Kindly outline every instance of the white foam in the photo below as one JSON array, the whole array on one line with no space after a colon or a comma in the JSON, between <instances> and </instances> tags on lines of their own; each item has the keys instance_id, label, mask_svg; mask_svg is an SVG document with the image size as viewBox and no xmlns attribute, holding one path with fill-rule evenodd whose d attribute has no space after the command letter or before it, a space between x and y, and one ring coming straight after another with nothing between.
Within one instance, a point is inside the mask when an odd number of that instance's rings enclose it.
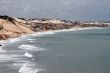
<instances>
[{"instance_id":1,"label":"white foam","mask_svg":"<svg viewBox=\"0 0 110 73\"><path fill-rule=\"evenodd\" d=\"M64 32L75 31L84 30L97 29L101 29L97 27L91 27L85 28L81 28L75 27L77 28L73 27L75 28L68 29L56 30L50 31L55 33L60 32Z\"/></svg>"},{"instance_id":2,"label":"white foam","mask_svg":"<svg viewBox=\"0 0 110 73\"><path fill-rule=\"evenodd\" d=\"M54 32L48 31L49 32L45 32L45 34L54 34Z\"/></svg>"},{"instance_id":3,"label":"white foam","mask_svg":"<svg viewBox=\"0 0 110 73\"><path fill-rule=\"evenodd\" d=\"M0 44L4 44L8 41L5 40L0 40Z\"/></svg>"},{"instance_id":4,"label":"white foam","mask_svg":"<svg viewBox=\"0 0 110 73\"><path fill-rule=\"evenodd\" d=\"M31 50L29 49L33 49L37 48L31 45L27 45L23 44L19 46L20 49Z\"/></svg>"},{"instance_id":5,"label":"white foam","mask_svg":"<svg viewBox=\"0 0 110 73\"><path fill-rule=\"evenodd\" d=\"M30 51L41 51L45 49L41 48L40 48L33 45L29 45L23 44L18 47L21 49L22 49Z\"/></svg>"},{"instance_id":6,"label":"white foam","mask_svg":"<svg viewBox=\"0 0 110 73\"><path fill-rule=\"evenodd\" d=\"M35 42L36 39L27 39L27 41L31 42L31 43Z\"/></svg>"},{"instance_id":7,"label":"white foam","mask_svg":"<svg viewBox=\"0 0 110 73\"><path fill-rule=\"evenodd\" d=\"M24 63L19 70L19 73L37 73L42 70L44 69L39 69L35 68L35 65L33 64L28 63Z\"/></svg>"},{"instance_id":8,"label":"white foam","mask_svg":"<svg viewBox=\"0 0 110 73\"><path fill-rule=\"evenodd\" d=\"M42 36L50 34L54 34L60 32L64 32L75 31L84 30L97 29L102 29L98 27L87 27L83 28L77 27L73 27L75 28L67 29L56 30L44 31L46 32L42 31L44 32L38 32L30 35L35 36Z\"/></svg>"},{"instance_id":9,"label":"white foam","mask_svg":"<svg viewBox=\"0 0 110 73\"><path fill-rule=\"evenodd\" d=\"M28 52L27 51L24 55L27 57L32 58L34 56Z\"/></svg>"},{"instance_id":10,"label":"white foam","mask_svg":"<svg viewBox=\"0 0 110 73\"><path fill-rule=\"evenodd\" d=\"M0 48L0 53L2 53L6 52L6 51Z\"/></svg>"},{"instance_id":11,"label":"white foam","mask_svg":"<svg viewBox=\"0 0 110 73\"><path fill-rule=\"evenodd\" d=\"M11 42L12 43L20 41L20 38L13 38L8 40Z\"/></svg>"},{"instance_id":12,"label":"white foam","mask_svg":"<svg viewBox=\"0 0 110 73\"><path fill-rule=\"evenodd\" d=\"M28 52L27 52L23 55L11 55L1 54L0 57L0 63L3 62L12 61L17 62L19 62L12 65L16 66L19 65L20 69L19 68L19 73L37 73L42 70L44 69L35 68L34 64L29 63L27 59L26 61L23 57L25 56L28 57L33 57L33 55ZM32 34L24 35L20 37L16 38L14 38L4 41L0 41L0 44L7 44L7 42L11 42L12 43L17 42L22 40L20 39L26 39L29 41L32 42L35 40L33 39L27 39L28 38L32 36L41 36L50 34L54 34L58 32L65 32L72 31L85 30L94 29L98 29L100 28L93 27L91 28L74 28L70 29L56 30L49 31L43 32L39 32ZM45 49L41 48L40 48L33 45L29 45L23 44L19 46L19 48L27 51L41 51ZM6 52L4 49L0 48L0 52L4 53L5 52ZM20 63L22 64L17 64Z\"/></svg>"},{"instance_id":13,"label":"white foam","mask_svg":"<svg viewBox=\"0 0 110 73\"><path fill-rule=\"evenodd\" d=\"M0 57L0 62L5 62L10 61L14 61L22 59L23 56L24 58L24 55L16 55L12 54L12 55L1 54Z\"/></svg>"},{"instance_id":14,"label":"white foam","mask_svg":"<svg viewBox=\"0 0 110 73\"><path fill-rule=\"evenodd\" d=\"M26 39L31 35L29 34L25 35L22 35L16 38L10 38L6 41L12 43L21 41L22 39Z\"/></svg>"},{"instance_id":15,"label":"white foam","mask_svg":"<svg viewBox=\"0 0 110 73\"><path fill-rule=\"evenodd\" d=\"M26 39L29 41L34 41L36 39Z\"/></svg>"},{"instance_id":16,"label":"white foam","mask_svg":"<svg viewBox=\"0 0 110 73\"><path fill-rule=\"evenodd\" d=\"M1 48L7 44L8 44L9 41L7 40L0 40L0 43L1 47L0 45Z\"/></svg>"},{"instance_id":17,"label":"white foam","mask_svg":"<svg viewBox=\"0 0 110 73\"><path fill-rule=\"evenodd\" d=\"M28 41L32 43L36 41Z\"/></svg>"},{"instance_id":18,"label":"white foam","mask_svg":"<svg viewBox=\"0 0 110 73\"><path fill-rule=\"evenodd\" d=\"M38 32L31 35L34 36L43 36L49 34L56 34L54 32L50 31L46 31L44 32Z\"/></svg>"},{"instance_id":19,"label":"white foam","mask_svg":"<svg viewBox=\"0 0 110 73\"><path fill-rule=\"evenodd\" d=\"M17 42L22 40L20 39L26 39L32 36L41 36L50 34L54 34L60 32L64 32L73 31L84 30L97 29L101 29L101 26L100 28L98 27L91 27L79 28L81 27L77 28L79 27L73 27L75 28L68 29L54 30L45 31L41 32L37 32L32 34L23 35L19 37L15 38L13 38L3 41L5 40L0 41L0 45L1 43L4 44L8 42L9 43L10 42L12 43ZM35 40L32 39L27 39L33 41Z\"/></svg>"},{"instance_id":20,"label":"white foam","mask_svg":"<svg viewBox=\"0 0 110 73\"><path fill-rule=\"evenodd\" d=\"M22 63L27 63L31 61L29 61L24 59L20 59L13 62L17 62L16 63L12 64L17 66L17 64Z\"/></svg>"},{"instance_id":21,"label":"white foam","mask_svg":"<svg viewBox=\"0 0 110 73\"><path fill-rule=\"evenodd\" d=\"M9 55L0 55L0 62L8 61L12 59Z\"/></svg>"}]
</instances>

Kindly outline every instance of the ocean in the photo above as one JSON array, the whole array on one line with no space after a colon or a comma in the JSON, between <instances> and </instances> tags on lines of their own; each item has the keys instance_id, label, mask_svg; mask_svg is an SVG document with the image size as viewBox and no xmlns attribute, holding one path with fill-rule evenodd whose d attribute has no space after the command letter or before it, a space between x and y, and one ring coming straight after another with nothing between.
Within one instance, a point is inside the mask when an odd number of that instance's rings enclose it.
<instances>
[{"instance_id":1,"label":"ocean","mask_svg":"<svg viewBox=\"0 0 110 73\"><path fill-rule=\"evenodd\" d=\"M75 30L61 30L53 32L41 32L34 34L23 36L13 39L7 40L6 42L2 42L3 46L1 47L0 48L0 73L110 73L110 28L102 28L100 29L78 29L77 31Z\"/></svg>"}]
</instances>

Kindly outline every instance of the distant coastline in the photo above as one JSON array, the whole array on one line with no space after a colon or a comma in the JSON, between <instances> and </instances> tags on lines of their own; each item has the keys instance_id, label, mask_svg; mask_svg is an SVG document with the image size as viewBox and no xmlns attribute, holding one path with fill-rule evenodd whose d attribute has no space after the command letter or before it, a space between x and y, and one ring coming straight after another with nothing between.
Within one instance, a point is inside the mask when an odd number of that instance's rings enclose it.
<instances>
[{"instance_id":1,"label":"distant coastline","mask_svg":"<svg viewBox=\"0 0 110 73\"><path fill-rule=\"evenodd\" d=\"M87 28L86 29L93 27L95 28L99 27L97 28L104 27L109 27L110 25L110 23L106 23L100 22L102 23L96 22L92 22L94 23L88 22L73 22L64 20L52 19L28 19L20 18L5 16L0 16L0 40L6 40L10 38L14 38L22 35L30 34L38 32L53 31L53 30L57 32L57 30L62 30L62 28L64 32L64 29L73 29L73 30L78 28L80 31L80 28L85 28L83 29Z\"/></svg>"}]
</instances>

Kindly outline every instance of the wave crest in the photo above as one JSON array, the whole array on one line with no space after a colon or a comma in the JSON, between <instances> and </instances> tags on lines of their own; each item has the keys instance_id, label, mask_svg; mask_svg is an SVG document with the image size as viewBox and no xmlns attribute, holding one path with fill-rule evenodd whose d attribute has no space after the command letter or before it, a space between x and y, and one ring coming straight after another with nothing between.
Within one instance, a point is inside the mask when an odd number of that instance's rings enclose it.
<instances>
[{"instance_id":1,"label":"wave crest","mask_svg":"<svg viewBox=\"0 0 110 73\"><path fill-rule=\"evenodd\" d=\"M23 44L18 47L21 49L23 49L29 51L43 51L45 49L37 47L33 45L29 45Z\"/></svg>"},{"instance_id":2,"label":"wave crest","mask_svg":"<svg viewBox=\"0 0 110 73\"><path fill-rule=\"evenodd\" d=\"M19 70L19 73L37 73L42 70L44 69L40 69L34 68L36 66L34 64L26 63L25 62Z\"/></svg>"}]
</instances>

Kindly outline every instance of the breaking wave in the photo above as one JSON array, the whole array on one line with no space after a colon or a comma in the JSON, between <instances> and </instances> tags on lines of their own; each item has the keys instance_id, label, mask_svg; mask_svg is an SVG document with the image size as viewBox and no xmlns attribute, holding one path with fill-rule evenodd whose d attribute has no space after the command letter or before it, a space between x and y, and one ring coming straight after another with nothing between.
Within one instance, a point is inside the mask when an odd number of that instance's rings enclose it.
<instances>
[{"instance_id":1,"label":"breaking wave","mask_svg":"<svg viewBox=\"0 0 110 73\"><path fill-rule=\"evenodd\" d=\"M0 48L0 53L2 53L6 52L6 51Z\"/></svg>"},{"instance_id":2,"label":"breaking wave","mask_svg":"<svg viewBox=\"0 0 110 73\"><path fill-rule=\"evenodd\" d=\"M22 56L23 58L23 55L15 55L11 54L13 55L10 55L6 54L8 55L2 54L4 55L0 55L0 62L4 62L13 61L20 60Z\"/></svg>"},{"instance_id":3,"label":"breaking wave","mask_svg":"<svg viewBox=\"0 0 110 73\"><path fill-rule=\"evenodd\" d=\"M27 58L28 57L32 58L33 56L31 53L27 52L24 54Z\"/></svg>"},{"instance_id":4,"label":"breaking wave","mask_svg":"<svg viewBox=\"0 0 110 73\"><path fill-rule=\"evenodd\" d=\"M88 27L83 28L79 28L77 27L75 28L67 29L55 30L46 31L42 32L38 32L30 35L33 36L41 36L54 34L60 32L64 32L75 31L84 30L97 29L102 29L98 27L90 27L86 28Z\"/></svg>"},{"instance_id":5,"label":"breaking wave","mask_svg":"<svg viewBox=\"0 0 110 73\"><path fill-rule=\"evenodd\" d=\"M18 48L22 51L23 49L23 54L22 55L12 54L11 55L5 52L8 52L8 50L3 50L5 49L0 48L0 62L4 62L13 61L14 62L13 66L18 66L19 67L18 72L21 73L38 73L40 71L45 70L37 67L35 66L37 65L31 62L30 61L30 57L31 59L35 56L31 53L29 52L32 51L30 52L35 51L42 51L46 49L42 48L41 48L34 45L26 44L20 44ZM70 29L56 30L51 31L41 32L36 33L22 36L20 37L7 40L7 42L1 41L0 40L0 45L1 43L4 44L8 44L9 42L13 44L13 43L18 42L23 40L21 39L26 39L28 41L33 42L37 39L29 39L29 37L34 36L39 36L50 35L54 34L58 32L65 32L72 31L85 30L94 29L98 29L100 28L95 28L91 27L93 28L76 28Z\"/></svg>"},{"instance_id":6,"label":"breaking wave","mask_svg":"<svg viewBox=\"0 0 110 73\"><path fill-rule=\"evenodd\" d=\"M19 73L37 73L42 70L45 70L43 69L35 68L35 64L28 63L24 63L19 70Z\"/></svg>"},{"instance_id":7,"label":"breaking wave","mask_svg":"<svg viewBox=\"0 0 110 73\"><path fill-rule=\"evenodd\" d=\"M19 46L19 48L24 50L31 51L43 51L45 49L37 47L33 45L29 45L23 44Z\"/></svg>"}]
</instances>

